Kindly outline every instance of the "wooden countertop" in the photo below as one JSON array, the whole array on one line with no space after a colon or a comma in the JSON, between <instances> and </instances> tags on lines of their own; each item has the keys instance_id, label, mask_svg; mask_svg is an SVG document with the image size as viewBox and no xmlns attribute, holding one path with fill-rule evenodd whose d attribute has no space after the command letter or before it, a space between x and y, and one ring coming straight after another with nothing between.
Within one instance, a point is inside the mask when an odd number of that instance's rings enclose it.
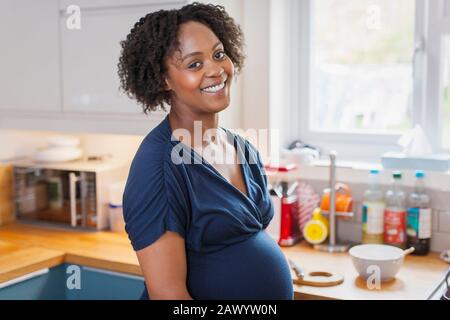
<instances>
[{"instance_id":1,"label":"wooden countertop","mask_svg":"<svg viewBox=\"0 0 450 320\"><path fill-rule=\"evenodd\" d=\"M367 300L407 300L411 299L418 300L426 299L431 294L434 287L442 278L445 272L450 266L439 258L438 253L431 253L426 256L416 256L410 255L406 256L404 262L393 281L385 282L381 282L381 289L369 289L365 280L358 275L352 263L351 258L348 253L328 253L315 250L303 242L302 244L287 248L282 248L285 255L299 264L305 273L315 271L324 271L339 274L344 276L344 282L338 286L330 287L320 287L302 286L294 285L295 299L333 299L356 300L360 299Z\"/></svg>"},{"instance_id":2,"label":"wooden countertop","mask_svg":"<svg viewBox=\"0 0 450 320\"><path fill-rule=\"evenodd\" d=\"M53 267L61 264L64 260L64 252L37 247L17 245L13 243L2 241L0 239L0 283L13 279L40 269Z\"/></svg>"},{"instance_id":3,"label":"wooden countertop","mask_svg":"<svg viewBox=\"0 0 450 320\"><path fill-rule=\"evenodd\" d=\"M138 275L142 275L135 252L132 249L126 234L107 232L87 231L73 230L62 228L38 226L29 224L11 223L0 227L0 239L4 242L17 245L17 250L23 250L29 247L38 248L57 251L63 253L63 262L77 264L114 271ZM0 262L0 283L2 282L1 276L5 271L4 265ZM21 255L18 252L10 251L10 254ZM30 257L30 263L34 262L33 257ZM25 255L22 259L27 259Z\"/></svg>"},{"instance_id":4,"label":"wooden countertop","mask_svg":"<svg viewBox=\"0 0 450 320\"><path fill-rule=\"evenodd\" d=\"M135 253L132 249L126 234L107 232L92 232L14 223L0 227L0 283L46 267L52 267L65 262L138 275L142 275ZM381 283L381 290L369 290L354 268L348 253L328 253L316 251L306 244L302 243L294 246L281 248L285 255L299 264L305 272L318 271L334 272L344 276L344 282L340 285L326 288L294 285L296 299L413 299L426 299L449 265L439 259L437 253L432 253L425 257L407 256L395 280L387 283Z\"/></svg>"}]
</instances>

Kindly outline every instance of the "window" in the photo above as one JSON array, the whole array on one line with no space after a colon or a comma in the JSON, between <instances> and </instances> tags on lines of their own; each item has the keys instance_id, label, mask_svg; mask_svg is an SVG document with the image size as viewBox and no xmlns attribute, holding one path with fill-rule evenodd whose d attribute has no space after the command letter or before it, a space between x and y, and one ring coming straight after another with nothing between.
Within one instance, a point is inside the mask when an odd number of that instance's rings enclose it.
<instances>
[{"instance_id":1,"label":"window","mask_svg":"<svg viewBox=\"0 0 450 320\"><path fill-rule=\"evenodd\" d=\"M308 143L321 146L325 149L335 149L347 159L378 160L382 153L389 151L400 151L397 141L400 135L417 124L421 125L429 138L435 152L450 151L450 0L306 0L298 1L292 0L289 5L292 46L299 54L290 57L295 74L289 75L291 107L293 134Z\"/></svg>"},{"instance_id":2,"label":"window","mask_svg":"<svg viewBox=\"0 0 450 320\"><path fill-rule=\"evenodd\" d=\"M396 132L411 128L412 122L412 93L415 14L415 2L410 0L314 0L312 10L312 39L311 116L310 121L311 127L321 131L359 131Z\"/></svg>"},{"instance_id":3,"label":"window","mask_svg":"<svg viewBox=\"0 0 450 320\"><path fill-rule=\"evenodd\" d=\"M442 59L443 65L442 88L442 117L443 121L442 126L442 144L445 149L450 149L450 36L448 35L443 38L443 54Z\"/></svg>"}]
</instances>

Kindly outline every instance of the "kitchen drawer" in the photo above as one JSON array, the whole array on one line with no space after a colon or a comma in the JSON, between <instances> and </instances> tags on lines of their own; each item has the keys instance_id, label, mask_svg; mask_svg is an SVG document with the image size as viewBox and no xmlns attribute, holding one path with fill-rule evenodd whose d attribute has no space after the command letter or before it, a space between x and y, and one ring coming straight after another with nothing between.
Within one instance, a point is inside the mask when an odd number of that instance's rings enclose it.
<instances>
[{"instance_id":1,"label":"kitchen drawer","mask_svg":"<svg viewBox=\"0 0 450 320\"><path fill-rule=\"evenodd\" d=\"M144 287L144 278L132 275L105 270L87 267L80 267L81 274L81 288L72 290L66 289L66 298L69 300L138 300L142 294Z\"/></svg>"},{"instance_id":2,"label":"kitchen drawer","mask_svg":"<svg viewBox=\"0 0 450 320\"><path fill-rule=\"evenodd\" d=\"M43 269L12 280L2 284L0 284L0 300L61 300L65 299L65 291L63 285L65 278L64 268L61 266L49 269Z\"/></svg>"},{"instance_id":3,"label":"kitchen drawer","mask_svg":"<svg viewBox=\"0 0 450 320\"><path fill-rule=\"evenodd\" d=\"M66 273L70 264L64 264L53 268L40 270L7 282L5 284L0 284L0 300L138 300L144 289L144 279L141 277L99 269L75 265L78 271L76 276L80 277L79 288L68 289L67 283L75 283L68 278L76 275L72 272Z\"/></svg>"}]
</instances>

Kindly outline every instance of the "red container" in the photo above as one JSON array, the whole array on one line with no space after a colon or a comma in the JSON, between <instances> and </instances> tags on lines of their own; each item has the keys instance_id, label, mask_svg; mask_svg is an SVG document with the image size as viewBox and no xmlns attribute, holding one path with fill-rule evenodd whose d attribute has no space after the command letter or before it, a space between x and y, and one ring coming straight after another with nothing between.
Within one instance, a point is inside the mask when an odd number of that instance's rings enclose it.
<instances>
[{"instance_id":1,"label":"red container","mask_svg":"<svg viewBox=\"0 0 450 320\"><path fill-rule=\"evenodd\" d=\"M279 219L279 235L278 244L281 246L292 246L301 240L301 232L299 226L299 201L297 189L299 183L295 181L290 182L282 181L277 185L273 186L273 190L271 191L271 195L276 196L281 201L273 201L275 206L280 206L280 208L274 208L275 214L279 214L279 217L274 217L274 220ZM296 164L285 164L287 165L275 166L265 166L267 171L288 172L296 169Z\"/></svg>"},{"instance_id":2,"label":"red container","mask_svg":"<svg viewBox=\"0 0 450 320\"><path fill-rule=\"evenodd\" d=\"M295 187L294 194L283 196L281 200L281 211L280 234L280 238L278 242L279 246L291 246L295 244L300 241L301 237L301 233L299 228L298 205L298 198Z\"/></svg>"}]
</instances>

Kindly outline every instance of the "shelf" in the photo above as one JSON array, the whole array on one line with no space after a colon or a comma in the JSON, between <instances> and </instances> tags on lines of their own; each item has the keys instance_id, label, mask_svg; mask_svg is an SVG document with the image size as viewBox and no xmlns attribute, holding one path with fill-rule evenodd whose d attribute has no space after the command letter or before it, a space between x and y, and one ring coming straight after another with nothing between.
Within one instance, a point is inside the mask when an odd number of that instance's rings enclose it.
<instances>
[{"instance_id":1,"label":"shelf","mask_svg":"<svg viewBox=\"0 0 450 320\"><path fill-rule=\"evenodd\" d=\"M355 213L353 212L346 212L336 211L335 215L341 217L343 217L350 218L355 216ZM326 216L328 216L330 212L322 210L321 213L322 214Z\"/></svg>"}]
</instances>

